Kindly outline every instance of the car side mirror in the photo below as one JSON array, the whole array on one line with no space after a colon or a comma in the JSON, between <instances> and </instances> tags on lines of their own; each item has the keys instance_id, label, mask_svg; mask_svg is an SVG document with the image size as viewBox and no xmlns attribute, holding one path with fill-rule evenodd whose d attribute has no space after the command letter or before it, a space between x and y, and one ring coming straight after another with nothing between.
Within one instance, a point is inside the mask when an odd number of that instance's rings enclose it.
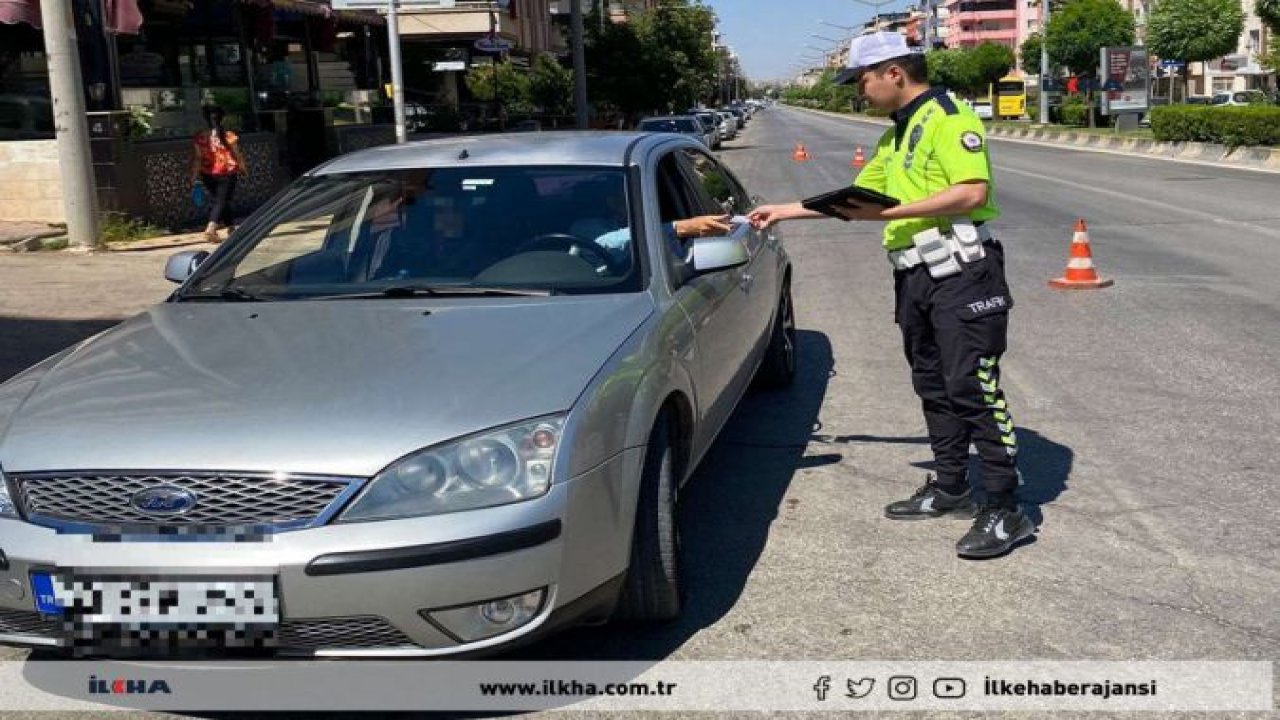
<instances>
[{"instance_id":1,"label":"car side mirror","mask_svg":"<svg viewBox=\"0 0 1280 720\"><path fill-rule=\"evenodd\" d=\"M167 280L179 284L184 283L199 266L211 254L207 251L183 251L170 256L166 263L164 275Z\"/></svg>"},{"instance_id":2,"label":"car side mirror","mask_svg":"<svg viewBox=\"0 0 1280 720\"><path fill-rule=\"evenodd\" d=\"M744 243L737 237L730 235L718 237L698 238L694 240L689 252L689 264L695 273L704 274L729 269L747 264L750 260L750 255Z\"/></svg>"}]
</instances>

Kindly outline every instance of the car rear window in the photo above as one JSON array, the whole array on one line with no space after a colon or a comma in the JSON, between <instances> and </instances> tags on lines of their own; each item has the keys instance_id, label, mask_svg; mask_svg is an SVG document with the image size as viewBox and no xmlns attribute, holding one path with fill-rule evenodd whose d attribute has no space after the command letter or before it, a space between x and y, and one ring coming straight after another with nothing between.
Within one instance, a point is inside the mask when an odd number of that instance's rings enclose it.
<instances>
[{"instance_id":1,"label":"car rear window","mask_svg":"<svg viewBox=\"0 0 1280 720\"><path fill-rule=\"evenodd\" d=\"M690 118L677 118L679 119L656 120L650 120L641 122L640 130L655 132L670 132L677 133L698 132L702 129L695 125L695 121Z\"/></svg>"}]
</instances>

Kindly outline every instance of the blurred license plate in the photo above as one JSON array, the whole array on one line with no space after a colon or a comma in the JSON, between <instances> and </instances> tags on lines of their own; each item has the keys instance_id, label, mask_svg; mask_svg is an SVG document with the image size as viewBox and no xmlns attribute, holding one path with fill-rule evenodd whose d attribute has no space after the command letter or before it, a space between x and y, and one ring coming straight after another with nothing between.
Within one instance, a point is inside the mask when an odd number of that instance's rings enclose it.
<instances>
[{"instance_id":1,"label":"blurred license plate","mask_svg":"<svg viewBox=\"0 0 1280 720\"><path fill-rule=\"evenodd\" d=\"M257 625L279 623L279 603L273 578L155 580L134 578L67 578L46 573L33 573L31 578L37 611L48 614L61 614L68 610L79 623L141 625L145 624L224 625L252 624Z\"/></svg>"}]
</instances>

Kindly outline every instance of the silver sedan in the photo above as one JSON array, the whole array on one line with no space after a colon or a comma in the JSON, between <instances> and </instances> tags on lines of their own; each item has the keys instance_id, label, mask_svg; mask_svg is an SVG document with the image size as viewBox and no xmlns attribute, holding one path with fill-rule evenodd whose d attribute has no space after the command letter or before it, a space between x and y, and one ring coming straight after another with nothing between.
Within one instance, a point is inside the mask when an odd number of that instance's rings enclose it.
<instances>
[{"instance_id":1,"label":"silver sedan","mask_svg":"<svg viewBox=\"0 0 1280 720\"><path fill-rule=\"evenodd\" d=\"M335 160L306 175L254 215L214 254L183 252L170 259L166 275L182 286L165 302L0 384L0 642L109 655L241 647L308 655L436 656L494 650L576 622L668 619L680 613L683 586L676 514L680 490L751 383L786 387L796 368L790 262L777 236L737 221L730 236L680 240L671 228L674 220L710 213L744 214L755 201L735 177L693 140L670 134L548 133L445 140L365 150Z\"/></svg>"}]
</instances>

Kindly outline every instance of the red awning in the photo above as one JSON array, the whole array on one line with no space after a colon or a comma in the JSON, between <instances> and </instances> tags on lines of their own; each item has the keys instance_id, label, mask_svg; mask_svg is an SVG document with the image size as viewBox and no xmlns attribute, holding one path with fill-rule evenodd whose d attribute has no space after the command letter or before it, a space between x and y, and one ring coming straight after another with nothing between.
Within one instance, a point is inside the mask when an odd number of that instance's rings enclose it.
<instances>
[{"instance_id":1,"label":"red awning","mask_svg":"<svg viewBox=\"0 0 1280 720\"><path fill-rule=\"evenodd\" d=\"M107 31L118 34L138 34L143 19L138 7L138 0L104 0L104 20ZM38 0L0 0L0 22L12 24L23 22L40 29L42 19Z\"/></svg>"},{"instance_id":2,"label":"red awning","mask_svg":"<svg viewBox=\"0 0 1280 720\"><path fill-rule=\"evenodd\" d=\"M238 0L243 4L265 7L270 7L281 10L300 14L335 19L345 22L372 25L381 25L386 24L384 18L373 11L351 10L333 10L328 3L317 0Z\"/></svg>"},{"instance_id":3,"label":"red awning","mask_svg":"<svg viewBox=\"0 0 1280 720\"><path fill-rule=\"evenodd\" d=\"M39 5L39 0L0 0L0 22L10 24L25 23L37 28L41 28L41 15Z\"/></svg>"},{"instance_id":4,"label":"red awning","mask_svg":"<svg viewBox=\"0 0 1280 720\"><path fill-rule=\"evenodd\" d=\"M103 5L105 26L109 33L133 35L137 35L144 21L138 6L138 0L104 0Z\"/></svg>"}]
</instances>

